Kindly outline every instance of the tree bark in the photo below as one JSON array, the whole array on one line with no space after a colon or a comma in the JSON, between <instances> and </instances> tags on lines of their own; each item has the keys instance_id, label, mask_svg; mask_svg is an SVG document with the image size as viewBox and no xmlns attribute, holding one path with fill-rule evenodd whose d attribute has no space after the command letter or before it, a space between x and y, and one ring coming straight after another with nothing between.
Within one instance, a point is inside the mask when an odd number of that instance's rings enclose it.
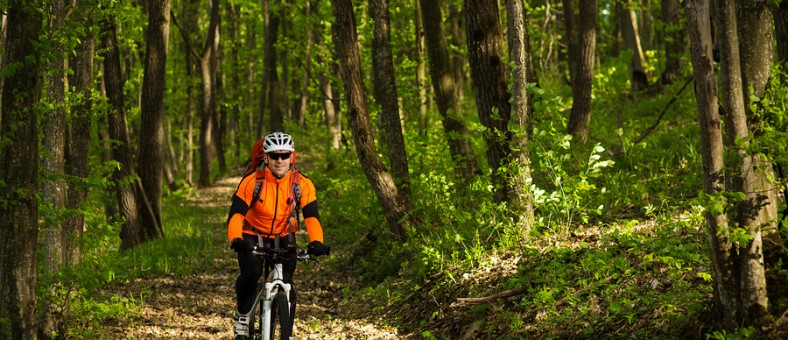
<instances>
[{"instance_id":1,"label":"tree bark","mask_svg":"<svg viewBox=\"0 0 788 340\"><path fill-rule=\"evenodd\" d=\"M738 165L738 169L730 169L727 184L727 191L745 193L746 200L734 203L735 207L728 214L732 227L744 228L753 240L747 245L740 244L731 250L730 273L737 282L740 298L736 309L728 312L738 314L737 321L742 321L748 324L759 321L767 312L768 303L763 255L763 245L760 222L758 218L758 207L762 203L757 190L758 169L753 166L754 157L748 153L751 138L747 121L741 71L739 40L737 34L737 21L734 0L717 0L715 18L717 22L718 36L717 40L720 51L720 64L722 97L724 104L727 148L734 151L735 158L728 161L732 164Z\"/></svg>"},{"instance_id":2,"label":"tree bark","mask_svg":"<svg viewBox=\"0 0 788 340\"><path fill-rule=\"evenodd\" d=\"M631 50L633 54L631 61L628 67L630 77L631 89L633 92L645 89L648 85L648 78L644 68L645 58L640 39L638 28L637 15L634 10L632 0L624 0L623 6L617 6L618 10L617 15L620 21L620 30L622 35L625 48Z\"/></svg>"},{"instance_id":3,"label":"tree bark","mask_svg":"<svg viewBox=\"0 0 788 340\"><path fill-rule=\"evenodd\" d=\"M67 208L74 210L79 209L86 200L88 192L89 161L90 155L92 114L93 106L92 97L94 50L94 36L89 30L77 49L75 68L75 90L81 95L81 99L72 111L72 115L69 154L69 164L68 172L72 182L69 187ZM81 252L78 244L83 235L84 225L84 216L80 214L66 218L61 236L63 240L63 248L66 264L75 264L81 262ZM81 0L78 10L80 23L85 27L92 27L92 22L90 5Z\"/></svg>"},{"instance_id":4,"label":"tree bark","mask_svg":"<svg viewBox=\"0 0 788 340\"><path fill-rule=\"evenodd\" d=\"M184 46L186 75L188 80L186 86L187 97L186 138L186 158L184 166L185 168L185 181L190 186L194 185L194 146L194 142L193 138L194 134L194 119L196 115L196 110L194 96L194 85L192 80L196 72L197 65L195 60L199 58L193 58L190 44L185 43ZM199 0L183 1L184 25L188 32L195 32L199 31L198 20L198 10Z\"/></svg>"},{"instance_id":5,"label":"tree bark","mask_svg":"<svg viewBox=\"0 0 788 340\"><path fill-rule=\"evenodd\" d=\"M410 198L410 185L408 167L408 160L401 121L393 60L390 43L389 20L389 0L371 0L369 11L375 23L372 52L374 96L381 107L380 121L381 143L384 147L391 165L391 172L404 204L408 206Z\"/></svg>"},{"instance_id":6,"label":"tree bark","mask_svg":"<svg viewBox=\"0 0 788 340\"><path fill-rule=\"evenodd\" d=\"M152 237L163 237L161 226L161 206L164 153L164 142L163 119L166 66L170 16L170 0L151 1L149 4L149 17L146 38L147 43L142 90L142 102L140 112L141 124L139 150L139 174L145 198L150 202L151 212L144 220L144 228L146 233Z\"/></svg>"},{"instance_id":7,"label":"tree bark","mask_svg":"<svg viewBox=\"0 0 788 340\"><path fill-rule=\"evenodd\" d=\"M506 4L508 15L508 38L510 59L514 66L511 71L513 82L512 88L513 94L512 107L519 130L513 141L517 162L512 168L518 170L514 176L515 183L513 201L519 217L519 224L523 229L524 236L530 233L533 220L533 200L528 183L532 180L530 158L528 150L528 145L530 138L531 112L529 104L529 96L526 90L528 74L527 40L525 16L523 5L520 0L507 0Z\"/></svg>"},{"instance_id":8,"label":"tree bark","mask_svg":"<svg viewBox=\"0 0 788 340\"><path fill-rule=\"evenodd\" d=\"M665 68L660 78L660 85L669 85L676 81L680 76L680 71L682 64L681 57L684 53L685 39L686 32L684 28L681 24L681 6L678 0L663 0L661 9L662 19L664 24L663 33L664 46L666 62L665 63Z\"/></svg>"},{"instance_id":9,"label":"tree bark","mask_svg":"<svg viewBox=\"0 0 788 340\"><path fill-rule=\"evenodd\" d=\"M783 72L788 72L788 1L781 1L778 6L773 6L775 30L775 34L777 45L777 49L776 53L777 57L777 61L781 62L783 66Z\"/></svg>"},{"instance_id":10,"label":"tree bark","mask_svg":"<svg viewBox=\"0 0 788 340\"><path fill-rule=\"evenodd\" d=\"M467 75L466 69L467 65L466 53L463 52L462 48L465 42L464 35L462 6L454 1L449 1L449 16L448 20L450 36L451 66L452 72L454 76L454 87L456 92L457 100L462 103L464 98L465 86Z\"/></svg>"},{"instance_id":11,"label":"tree bark","mask_svg":"<svg viewBox=\"0 0 788 340\"><path fill-rule=\"evenodd\" d=\"M269 122L268 127L270 132L279 131L283 131L283 117L281 108L279 95L280 87L277 70L277 60L276 47L278 36L279 20L279 11L275 11L270 17L265 36L265 46L264 50L265 66L264 68L266 87L267 106L269 114ZM261 111L267 109L264 106Z\"/></svg>"},{"instance_id":12,"label":"tree bark","mask_svg":"<svg viewBox=\"0 0 788 340\"><path fill-rule=\"evenodd\" d=\"M723 172L724 167L723 160L722 124L719 114L716 77L712 57L712 41L709 0L688 0L685 11L690 42L690 49L695 83L696 103L700 127L704 185L704 192L712 197L721 193L725 188ZM731 242L728 236L728 217L722 212L707 209L705 213L706 225L710 246L710 253L715 272L715 297L721 308L722 318L726 325L739 325L736 321L737 291L736 283L730 265L733 254L731 254Z\"/></svg>"},{"instance_id":13,"label":"tree bark","mask_svg":"<svg viewBox=\"0 0 788 340\"><path fill-rule=\"evenodd\" d=\"M201 114L200 133L200 174L198 182L199 186L209 186L212 182L210 165L215 155L213 139L216 132L216 81L216 70L218 66L215 60L219 45L219 23L220 17L219 0L211 0L210 20L205 43L201 52L197 51L188 33L174 16L174 24L178 27L187 49L198 62L200 69L202 96L200 103Z\"/></svg>"},{"instance_id":14,"label":"tree bark","mask_svg":"<svg viewBox=\"0 0 788 340\"><path fill-rule=\"evenodd\" d=\"M300 93L301 91L298 108L297 119L298 125L302 127L306 127L306 121L309 93L309 85L312 59L311 51L313 43L313 27L309 24L305 29L305 49L303 62L304 71L302 78ZM309 20L312 16L310 0L307 0L304 5L304 16Z\"/></svg>"},{"instance_id":15,"label":"tree bark","mask_svg":"<svg viewBox=\"0 0 788 340\"><path fill-rule=\"evenodd\" d=\"M771 73L770 65L774 60L774 37L772 29L773 18L768 0L744 0L736 2L736 14L738 22L738 36L741 43L740 54L745 107L751 131L756 131L761 123L757 121L756 114L752 109L750 98L754 96L763 100ZM778 204L777 189L768 179L774 177L774 171L771 164L762 157L755 156L754 160L755 178L754 190L760 193L759 201L758 222L763 225L762 230L764 238L773 238L774 242L781 243L777 229Z\"/></svg>"},{"instance_id":16,"label":"tree bark","mask_svg":"<svg viewBox=\"0 0 788 340\"><path fill-rule=\"evenodd\" d=\"M264 28L263 57L263 73L260 79L259 106L257 120L257 135L260 139L264 134L264 119L267 106L268 80L269 76L267 73L267 67L268 59L276 57L273 55L269 55L269 50L273 50L273 47L267 45L269 40L267 35L270 30L270 9L269 0L263 0L262 11L262 19Z\"/></svg>"},{"instance_id":17,"label":"tree bark","mask_svg":"<svg viewBox=\"0 0 788 340\"><path fill-rule=\"evenodd\" d=\"M416 81L418 88L418 116L414 119L419 122L419 136L426 136L428 121L427 110L428 108L427 101L428 103L426 83L426 64L424 60L425 42L425 38L424 25L422 20L423 16L420 4L420 0L414 0L414 10L415 14L414 19L415 43L415 49L416 75Z\"/></svg>"},{"instance_id":18,"label":"tree bark","mask_svg":"<svg viewBox=\"0 0 788 340\"><path fill-rule=\"evenodd\" d=\"M5 43L1 69L8 71L10 65L16 65L16 71L4 76L4 90L2 94L2 121L0 133L5 141L0 148L0 198L4 203L0 205L0 317L8 321L0 323L0 337L18 339L36 339L37 332L36 301L38 208L36 196L37 191L39 158L38 139L38 114L35 109L38 104L42 88L39 64L35 55L43 20L40 1L22 0L10 0L6 6L8 35Z\"/></svg>"},{"instance_id":19,"label":"tree bark","mask_svg":"<svg viewBox=\"0 0 788 340\"><path fill-rule=\"evenodd\" d=\"M467 181L479 172L479 167L474 156L470 141L466 138L470 133L464 123L462 117L462 109L457 94L456 85L450 59L448 45L441 22L442 18L440 7L440 1L426 0L420 0L425 33L431 80L436 99L437 106L442 117L443 128L448 142L450 154L463 179Z\"/></svg>"},{"instance_id":20,"label":"tree bark","mask_svg":"<svg viewBox=\"0 0 788 340\"><path fill-rule=\"evenodd\" d=\"M512 184L507 180L508 174L501 172L501 168L510 160L512 135L508 128L508 124L511 116L510 94L508 90L508 76L505 63L502 59L503 55L503 40L500 27L497 0L466 0L464 4L464 10L466 17L466 32L472 84L475 95L479 118L486 129L484 136L487 146L487 160L492 172L491 176L494 187L494 201L498 203L507 202L512 199Z\"/></svg>"},{"instance_id":21,"label":"tree bark","mask_svg":"<svg viewBox=\"0 0 788 340\"><path fill-rule=\"evenodd\" d=\"M109 131L110 138L114 141L111 148L112 158L120 164L119 169L112 174L115 185L115 191L121 216L125 219L120 232L121 244L119 248L122 252L146 241L148 236L144 231L141 213L139 209L144 204L138 203L138 193L133 179L135 175L130 140L128 135L123 90L123 83L119 52L117 44L116 29L113 16L102 23L102 48L105 52L104 59L104 71L103 75L108 99L111 106L111 111L108 115Z\"/></svg>"},{"instance_id":22,"label":"tree bark","mask_svg":"<svg viewBox=\"0 0 788 340\"><path fill-rule=\"evenodd\" d=\"M596 41L597 11L597 0L586 0L581 2L577 22L577 35L575 39L576 52L572 54L576 59L570 61L573 66L571 82L572 83L573 103L568 124L568 133L576 137L579 142L584 144L588 141L591 115L591 111L593 80L594 60Z\"/></svg>"},{"instance_id":23,"label":"tree bark","mask_svg":"<svg viewBox=\"0 0 788 340\"><path fill-rule=\"evenodd\" d=\"M349 122L355 143L356 152L365 175L370 182L384 211L392 236L399 241L405 241L405 229L412 225L411 219L391 176L385 169L376 151L363 88L355 19L351 0L332 0L335 22L333 26L336 55L341 64L341 69L345 87L345 91L348 102Z\"/></svg>"},{"instance_id":24,"label":"tree bark","mask_svg":"<svg viewBox=\"0 0 788 340\"><path fill-rule=\"evenodd\" d=\"M68 78L65 73L66 61L62 56L64 52L62 43L57 43L58 39L52 42L54 55L46 68L50 70L45 89L47 95L46 98L52 110L45 113L44 120L44 148L50 156L41 158L44 179L42 183L42 198L50 207L42 211L44 220L45 235L44 254L45 269L48 274L56 273L65 264L66 260L64 252L62 233L64 216L63 211L66 207L68 189L65 178L66 170L65 164L66 148L67 113L64 101L66 88L68 88ZM49 10L52 15L49 22L49 32L61 32L66 15L65 0L55 0L49 6ZM44 325L51 321L46 316L48 312L48 305L45 301L42 306L45 317L42 326L43 335L52 330L52 325Z\"/></svg>"}]
</instances>

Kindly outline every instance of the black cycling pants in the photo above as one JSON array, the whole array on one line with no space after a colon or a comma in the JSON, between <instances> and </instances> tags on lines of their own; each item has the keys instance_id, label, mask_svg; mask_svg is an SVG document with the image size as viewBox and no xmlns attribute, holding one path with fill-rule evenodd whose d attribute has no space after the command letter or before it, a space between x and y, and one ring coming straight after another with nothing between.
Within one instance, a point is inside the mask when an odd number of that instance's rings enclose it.
<instances>
[{"instance_id":1,"label":"black cycling pants","mask_svg":"<svg viewBox=\"0 0 788 340\"><path fill-rule=\"evenodd\" d=\"M245 314L251 311L254 301L258 281L263 274L264 264L264 260L247 252L238 254L238 261L240 269L240 274L236 280L236 294L237 310L239 314ZM296 251L294 245L291 246L288 236L280 238L280 248L289 248L291 251L287 253L288 259L282 264L283 272L283 281L292 285L293 274L296 268ZM291 318L295 313L295 301L296 299L295 288L291 285L290 303L291 301ZM244 234L244 239L253 244L257 244L258 240L257 236ZM266 247L273 247L274 239L263 238ZM269 263L265 263L265 275L274 267Z\"/></svg>"}]
</instances>

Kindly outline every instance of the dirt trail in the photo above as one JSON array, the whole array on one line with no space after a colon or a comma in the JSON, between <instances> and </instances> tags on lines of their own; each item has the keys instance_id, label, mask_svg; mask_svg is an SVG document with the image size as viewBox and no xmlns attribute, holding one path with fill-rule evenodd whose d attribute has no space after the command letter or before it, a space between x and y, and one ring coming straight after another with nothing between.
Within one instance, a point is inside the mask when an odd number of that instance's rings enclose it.
<instances>
[{"instance_id":1,"label":"dirt trail","mask_svg":"<svg viewBox=\"0 0 788 340\"><path fill-rule=\"evenodd\" d=\"M217 271L186 276L174 276L152 279L138 279L127 284L108 289L121 292L123 296L145 297L141 315L118 318L118 324L107 329L115 338L162 339L232 339L232 317L234 313L234 283L237 272L237 261L229 247L217 261ZM297 339L402 339L408 336L397 334L396 330L362 318L371 314L359 309L358 304L348 303L342 296L342 288L350 282L330 276L332 272L338 272L337 268L331 268L332 262L323 262L317 266L300 264L295 274L294 283L298 290L298 303L294 336ZM211 187L200 190L189 201L197 205L225 205L234 190L239 178L226 178Z\"/></svg>"}]
</instances>

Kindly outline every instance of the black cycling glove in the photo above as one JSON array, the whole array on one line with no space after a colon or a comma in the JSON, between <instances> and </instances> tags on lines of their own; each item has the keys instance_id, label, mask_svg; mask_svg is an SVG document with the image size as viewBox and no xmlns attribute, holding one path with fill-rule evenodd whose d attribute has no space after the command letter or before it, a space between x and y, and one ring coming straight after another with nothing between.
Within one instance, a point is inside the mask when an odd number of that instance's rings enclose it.
<instances>
[{"instance_id":1,"label":"black cycling glove","mask_svg":"<svg viewBox=\"0 0 788 340\"><path fill-rule=\"evenodd\" d=\"M234 238L231 244L231 249L235 250L238 253L250 252L252 249L252 245L247 241L241 238Z\"/></svg>"},{"instance_id":2,"label":"black cycling glove","mask_svg":"<svg viewBox=\"0 0 788 340\"><path fill-rule=\"evenodd\" d=\"M328 255L330 250L330 248L326 247L322 242L318 241L314 241L310 242L307 248L309 254L316 255L314 256Z\"/></svg>"}]
</instances>

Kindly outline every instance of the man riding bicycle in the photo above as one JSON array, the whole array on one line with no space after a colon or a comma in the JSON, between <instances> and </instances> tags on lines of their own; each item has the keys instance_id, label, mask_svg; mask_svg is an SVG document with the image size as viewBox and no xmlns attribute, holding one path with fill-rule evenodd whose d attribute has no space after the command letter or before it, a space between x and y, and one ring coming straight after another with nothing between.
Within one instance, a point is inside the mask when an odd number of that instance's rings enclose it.
<instances>
[{"instance_id":1,"label":"man riding bicycle","mask_svg":"<svg viewBox=\"0 0 788 340\"><path fill-rule=\"evenodd\" d=\"M296 153L291 135L280 132L274 132L257 141L251 152L250 159L252 163L245 173L233 197L228 218L228 238L231 243L231 248L237 252L240 274L236 280L236 293L237 311L234 328L235 336L248 336L249 325L258 281L262 274L264 260L251 254L252 248L256 245L273 248L274 240L279 235L279 247L287 249L287 259L283 264L283 272L284 282L291 284L297 261L296 256L295 239L297 212L302 210L304 222L310 241L307 252L318 257L327 253L327 249L323 243L323 232L319 217L314 183L294 167ZM296 296L294 288L290 295L290 307L291 325L294 320ZM270 263L265 263L267 272L270 267Z\"/></svg>"}]
</instances>

